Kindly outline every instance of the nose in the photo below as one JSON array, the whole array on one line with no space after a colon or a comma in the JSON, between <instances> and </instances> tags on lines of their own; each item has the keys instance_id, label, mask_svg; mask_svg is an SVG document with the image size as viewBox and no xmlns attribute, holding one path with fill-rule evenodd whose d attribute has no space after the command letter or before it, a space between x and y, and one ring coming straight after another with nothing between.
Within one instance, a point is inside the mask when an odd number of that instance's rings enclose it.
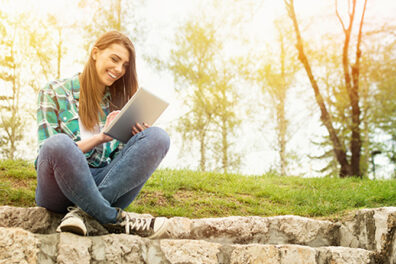
<instances>
[{"instance_id":1,"label":"nose","mask_svg":"<svg viewBox=\"0 0 396 264\"><path fill-rule=\"evenodd\" d=\"M115 69L117 73L118 74L122 73L123 69L123 65L119 63L119 64L116 65Z\"/></svg>"}]
</instances>

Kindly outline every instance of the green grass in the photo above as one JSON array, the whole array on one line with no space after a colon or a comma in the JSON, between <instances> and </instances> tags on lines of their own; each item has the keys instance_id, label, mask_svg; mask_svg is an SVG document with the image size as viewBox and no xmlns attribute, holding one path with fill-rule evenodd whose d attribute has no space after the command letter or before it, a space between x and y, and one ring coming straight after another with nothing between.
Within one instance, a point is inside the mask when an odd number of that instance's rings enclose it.
<instances>
[{"instance_id":1,"label":"green grass","mask_svg":"<svg viewBox=\"0 0 396 264\"><path fill-rule=\"evenodd\" d=\"M27 206L35 206L34 198L36 185L36 173L34 168L32 164L26 161L21 160L13 161L8 160L0 161L0 205Z\"/></svg>"},{"instance_id":2,"label":"green grass","mask_svg":"<svg viewBox=\"0 0 396 264\"><path fill-rule=\"evenodd\" d=\"M157 170L143 188L136 200L126 210L155 215L171 216L181 216L193 218L231 216L229 215L249 215L268 216L289 214L320 218L338 218L347 212L355 209L388 206L396 206L396 180L374 180L350 178L346 179L326 178L281 177L271 174L259 176L246 176L234 174L207 173L185 170ZM36 182L36 175L32 164L24 161L0 161L0 204L4 205L25 206L34 206L34 194Z\"/></svg>"}]
</instances>

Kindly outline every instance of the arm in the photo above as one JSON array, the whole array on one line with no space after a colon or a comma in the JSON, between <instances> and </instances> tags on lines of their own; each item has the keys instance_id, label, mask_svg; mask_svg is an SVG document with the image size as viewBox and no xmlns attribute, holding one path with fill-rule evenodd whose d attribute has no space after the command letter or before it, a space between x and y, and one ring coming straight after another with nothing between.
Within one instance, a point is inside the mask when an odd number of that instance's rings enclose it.
<instances>
[{"instance_id":1,"label":"arm","mask_svg":"<svg viewBox=\"0 0 396 264\"><path fill-rule=\"evenodd\" d=\"M87 139L81 140L76 142L77 145L81 150L84 153L88 152L96 146L110 141L114 139L113 138L107 135L106 135L102 132L100 132L100 133ZM120 111L114 111L108 115L106 121L104 128L106 128L115 117Z\"/></svg>"},{"instance_id":2,"label":"arm","mask_svg":"<svg viewBox=\"0 0 396 264\"><path fill-rule=\"evenodd\" d=\"M58 122L58 111L59 111L57 102L52 90L48 86L40 90L38 98L37 120L38 130L38 143L40 148L45 140L53 135L60 133Z\"/></svg>"},{"instance_id":3,"label":"arm","mask_svg":"<svg viewBox=\"0 0 396 264\"><path fill-rule=\"evenodd\" d=\"M83 153L89 152L92 149L96 146L104 143L109 141L105 141L105 137L109 137L101 133L99 134L94 136L90 138L82 140L76 142L77 145Z\"/></svg>"}]
</instances>

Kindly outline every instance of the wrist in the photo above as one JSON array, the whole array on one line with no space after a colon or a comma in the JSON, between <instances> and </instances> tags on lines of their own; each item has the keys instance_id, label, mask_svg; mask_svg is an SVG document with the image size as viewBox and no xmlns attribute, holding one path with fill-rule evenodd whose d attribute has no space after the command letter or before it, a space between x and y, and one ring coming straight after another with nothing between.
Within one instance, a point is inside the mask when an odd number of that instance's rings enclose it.
<instances>
[{"instance_id":1,"label":"wrist","mask_svg":"<svg viewBox=\"0 0 396 264\"><path fill-rule=\"evenodd\" d=\"M106 142L105 138L105 134L102 132L101 132L95 136L97 141L97 144L102 144Z\"/></svg>"}]
</instances>

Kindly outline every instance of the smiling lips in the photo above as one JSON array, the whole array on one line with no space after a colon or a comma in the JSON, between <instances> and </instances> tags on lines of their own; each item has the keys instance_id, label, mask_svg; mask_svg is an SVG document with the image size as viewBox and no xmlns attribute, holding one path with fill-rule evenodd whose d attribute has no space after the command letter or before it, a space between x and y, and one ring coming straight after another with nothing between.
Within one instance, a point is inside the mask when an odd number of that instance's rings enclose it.
<instances>
[{"instance_id":1,"label":"smiling lips","mask_svg":"<svg viewBox=\"0 0 396 264\"><path fill-rule=\"evenodd\" d=\"M109 71L107 71L108 75L113 79L115 80L119 77L118 76L114 74Z\"/></svg>"}]
</instances>

